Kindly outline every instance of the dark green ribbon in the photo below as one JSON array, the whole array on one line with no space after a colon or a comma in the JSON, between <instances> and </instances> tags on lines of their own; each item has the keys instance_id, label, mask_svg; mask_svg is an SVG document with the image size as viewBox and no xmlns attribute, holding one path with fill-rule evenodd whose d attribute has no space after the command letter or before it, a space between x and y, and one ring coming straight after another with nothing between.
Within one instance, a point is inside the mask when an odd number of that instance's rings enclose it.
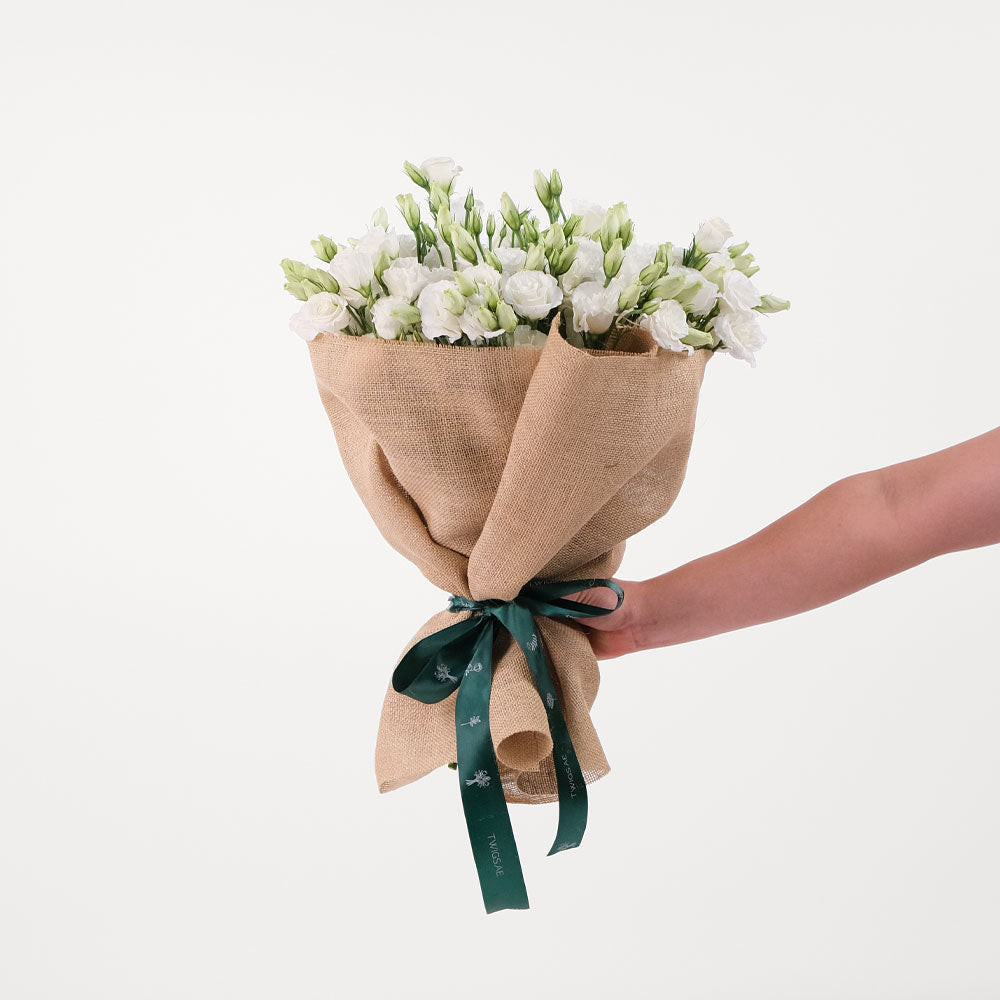
<instances>
[{"instance_id":1,"label":"dark green ribbon","mask_svg":"<svg viewBox=\"0 0 1000 1000\"><path fill-rule=\"evenodd\" d=\"M557 834L549 855L581 845L587 818L587 788L566 724L534 618L591 618L607 615L619 608L625 596L619 585L606 578L568 581L528 583L513 601L477 600L451 595L449 611L472 610L472 616L418 641L403 657L392 676L393 689L424 703L437 703L456 691L456 728L459 783L470 840L487 912L529 908L525 885L490 732L489 709L493 675L493 646L497 625L507 631L523 651L547 715L558 792L559 814ZM564 599L569 594L600 587L611 589L618 597L614 608L601 608Z\"/></svg>"}]
</instances>

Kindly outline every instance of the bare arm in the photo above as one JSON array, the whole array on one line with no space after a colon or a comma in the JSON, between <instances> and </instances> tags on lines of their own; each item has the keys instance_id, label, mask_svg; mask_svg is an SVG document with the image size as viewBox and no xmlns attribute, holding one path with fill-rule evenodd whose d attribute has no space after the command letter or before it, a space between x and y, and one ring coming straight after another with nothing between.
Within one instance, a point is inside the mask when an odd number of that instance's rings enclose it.
<instances>
[{"instance_id":1,"label":"bare arm","mask_svg":"<svg viewBox=\"0 0 1000 1000\"><path fill-rule=\"evenodd\" d=\"M999 429L929 456L841 480L748 539L642 583L624 583L627 601L615 615L588 621L592 644L601 659L640 649L676 644L801 613L836 600L941 554L1000 542L1000 433Z\"/></svg>"}]
</instances>

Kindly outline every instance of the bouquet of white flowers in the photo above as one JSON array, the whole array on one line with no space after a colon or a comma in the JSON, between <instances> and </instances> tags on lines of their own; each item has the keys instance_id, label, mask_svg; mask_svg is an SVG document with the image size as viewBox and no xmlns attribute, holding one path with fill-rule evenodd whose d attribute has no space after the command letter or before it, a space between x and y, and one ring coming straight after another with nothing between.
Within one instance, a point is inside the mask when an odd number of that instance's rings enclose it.
<instances>
[{"instance_id":1,"label":"bouquet of white flowers","mask_svg":"<svg viewBox=\"0 0 1000 1000\"><path fill-rule=\"evenodd\" d=\"M395 232L379 209L367 234L341 245L322 235L312 245L327 270L285 259L286 288L303 303L291 327L308 341L317 384L349 475L385 539L451 596L449 608L425 623L396 667L383 707L374 763L380 790L389 792L445 764L455 767L486 910L528 906L506 802L559 802L559 823L551 854L579 846L587 823L587 786L610 770L590 716L600 676L587 636L573 621L610 612L568 598L579 591L604 586L623 599L613 579L628 539L670 509L685 474L700 386L708 359L718 350L751 362L764 339L757 316L787 308L789 303L757 292L751 280L757 269L745 243L733 247L729 226L717 218L704 224L687 246L636 244L625 205L564 212L560 174L535 174L535 188L549 221L546 227L504 193L498 215L486 214L473 195L454 197L457 166L446 158L404 167L428 198L429 221L410 194L397 199L407 229Z\"/></svg>"},{"instance_id":2,"label":"bouquet of white flowers","mask_svg":"<svg viewBox=\"0 0 1000 1000\"><path fill-rule=\"evenodd\" d=\"M757 317L789 308L789 302L758 292L751 279L759 271L746 241L733 246L730 226L718 217L705 222L687 245L634 243L634 225L623 202L607 210L583 202L567 217L563 205L560 173L535 171L534 188L548 218L548 227L504 192L498 214L487 214L471 188L463 199L452 193L460 170L451 159L438 158L404 166L409 176L427 194L428 222L412 194L399 194L396 200L408 232L390 229L385 208L375 211L369 232L343 246L322 235L311 244L328 271L287 259L282 262L288 292L306 303L292 318L291 328L308 341L321 332L471 346L541 345L557 312L561 312L567 340L579 347L613 349L624 326L638 324L663 348L676 352L720 348L751 364L765 339Z\"/></svg>"}]
</instances>

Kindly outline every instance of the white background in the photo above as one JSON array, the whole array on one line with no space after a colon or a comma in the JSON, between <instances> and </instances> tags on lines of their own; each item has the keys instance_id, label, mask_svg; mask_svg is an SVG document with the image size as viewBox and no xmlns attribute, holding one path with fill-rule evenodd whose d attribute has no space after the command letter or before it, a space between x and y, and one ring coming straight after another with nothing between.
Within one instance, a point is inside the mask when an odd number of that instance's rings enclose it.
<instances>
[{"instance_id":1,"label":"white background","mask_svg":"<svg viewBox=\"0 0 1000 1000\"><path fill-rule=\"evenodd\" d=\"M794 299L793 310L768 322L770 340L757 371L720 357L709 367L687 483L672 513L632 542L621 575L647 577L749 534L838 477L936 450L998 424L996 6L983 4L611 4L21 3L5 30L2 213L3 616L0 715L0 994L11 1000L477 997L880 998L1000 997L1000 820L995 548L947 557L803 618L608 663L594 716L614 770L593 788L585 848L547 860L555 807L513 808L533 910L484 916L452 771L380 798L371 764L381 697L400 648L445 598L381 540L345 476L281 287L278 258L307 255L310 237L362 232L372 209L410 187L400 161L450 153L487 199L507 188L526 204L533 167L560 167L569 196L628 201L642 239L683 241L704 216L722 214L754 245L763 288Z\"/></svg>"}]
</instances>

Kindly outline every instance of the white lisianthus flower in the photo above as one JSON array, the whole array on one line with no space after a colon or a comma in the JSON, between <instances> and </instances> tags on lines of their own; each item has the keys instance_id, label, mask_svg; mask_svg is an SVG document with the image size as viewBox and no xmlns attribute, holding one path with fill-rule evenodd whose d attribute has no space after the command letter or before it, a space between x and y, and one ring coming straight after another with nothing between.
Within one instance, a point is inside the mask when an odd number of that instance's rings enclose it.
<instances>
[{"instance_id":1,"label":"white lisianthus flower","mask_svg":"<svg viewBox=\"0 0 1000 1000\"><path fill-rule=\"evenodd\" d=\"M719 252L733 237L733 233L727 222L719 217L714 217L702 223L695 236L695 243L699 249L707 253Z\"/></svg>"},{"instance_id":2,"label":"white lisianthus flower","mask_svg":"<svg viewBox=\"0 0 1000 1000\"><path fill-rule=\"evenodd\" d=\"M621 289L614 283L606 289L602 281L584 281L570 294L573 328L577 332L585 332L593 334L604 334L613 323L618 310L618 299Z\"/></svg>"},{"instance_id":3,"label":"white lisianthus flower","mask_svg":"<svg viewBox=\"0 0 1000 1000\"><path fill-rule=\"evenodd\" d=\"M384 251L391 259L398 256L400 247L398 234L392 229L377 226L372 228L358 240L355 249L368 254L374 259L379 253Z\"/></svg>"},{"instance_id":4,"label":"white lisianthus flower","mask_svg":"<svg viewBox=\"0 0 1000 1000\"><path fill-rule=\"evenodd\" d=\"M454 281L454 276L455 272L450 268L443 266L431 266L429 274L429 283L440 281Z\"/></svg>"},{"instance_id":5,"label":"white lisianthus flower","mask_svg":"<svg viewBox=\"0 0 1000 1000\"><path fill-rule=\"evenodd\" d=\"M372 307L371 312L376 334L382 339L395 339L404 325L398 318L392 315L393 310L410 305L410 299L401 296L391 295L377 300Z\"/></svg>"},{"instance_id":6,"label":"white lisianthus flower","mask_svg":"<svg viewBox=\"0 0 1000 1000\"><path fill-rule=\"evenodd\" d=\"M446 188L462 170L453 159L446 157L433 157L425 160L420 164L420 169L430 182L438 184Z\"/></svg>"},{"instance_id":7,"label":"white lisianthus flower","mask_svg":"<svg viewBox=\"0 0 1000 1000\"><path fill-rule=\"evenodd\" d=\"M413 233L407 230L401 233L397 234L399 250L398 251L398 258L417 257L417 244L416 239Z\"/></svg>"},{"instance_id":8,"label":"white lisianthus flower","mask_svg":"<svg viewBox=\"0 0 1000 1000\"><path fill-rule=\"evenodd\" d=\"M425 338L434 339L445 336L452 344L460 338L462 333L459 316L447 309L443 301L444 293L450 289L457 291L457 283L453 280L432 281L421 291L416 304L421 314L422 333Z\"/></svg>"},{"instance_id":9,"label":"white lisianthus flower","mask_svg":"<svg viewBox=\"0 0 1000 1000\"><path fill-rule=\"evenodd\" d=\"M357 309L366 305L366 297L359 292L361 288L371 286L374 279L374 270L373 259L371 255L356 248L347 248L339 251L329 265L329 271L339 283L342 295Z\"/></svg>"},{"instance_id":10,"label":"white lisianthus flower","mask_svg":"<svg viewBox=\"0 0 1000 1000\"><path fill-rule=\"evenodd\" d=\"M709 273L721 269L724 273L734 269L734 263L728 252L722 251L708 254L705 261L701 266L700 270L706 273Z\"/></svg>"},{"instance_id":11,"label":"white lisianthus flower","mask_svg":"<svg viewBox=\"0 0 1000 1000\"><path fill-rule=\"evenodd\" d=\"M523 269L525 265L527 256L526 252L522 248L506 247L501 247L496 250L496 255L500 261L502 266L504 275L508 276Z\"/></svg>"},{"instance_id":12,"label":"white lisianthus flower","mask_svg":"<svg viewBox=\"0 0 1000 1000\"><path fill-rule=\"evenodd\" d=\"M389 267L382 273L382 280L391 295L405 298L408 303L412 302L424 287L431 281L431 271L414 257L399 257L391 263Z\"/></svg>"},{"instance_id":13,"label":"white lisianthus flower","mask_svg":"<svg viewBox=\"0 0 1000 1000\"><path fill-rule=\"evenodd\" d=\"M730 312L749 311L761 304L761 295L748 277L738 270L733 269L724 274L720 298Z\"/></svg>"},{"instance_id":14,"label":"white lisianthus flower","mask_svg":"<svg viewBox=\"0 0 1000 1000\"><path fill-rule=\"evenodd\" d=\"M495 288L499 289L501 275L490 265L485 263L481 263L464 269L463 275L479 283L490 284Z\"/></svg>"},{"instance_id":15,"label":"white lisianthus flower","mask_svg":"<svg viewBox=\"0 0 1000 1000\"><path fill-rule=\"evenodd\" d=\"M320 292L311 296L290 319L290 329L305 340L310 341L322 333L338 333L348 325L351 319L348 309L348 303L344 297L330 292Z\"/></svg>"},{"instance_id":16,"label":"white lisianthus flower","mask_svg":"<svg viewBox=\"0 0 1000 1000\"><path fill-rule=\"evenodd\" d=\"M654 260L658 246L651 244L632 244L626 249L622 263L616 278L622 282L623 286L627 286L638 279L639 273Z\"/></svg>"},{"instance_id":17,"label":"white lisianthus flower","mask_svg":"<svg viewBox=\"0 0 1000 1000\"><path fill-rule=\"evenodd\" d=\"M576 214L582 216L582 221L577 234L588 236L601 228L606 212L603 207L595 203L577 200L570 204L570 214Z\"/></svg>"},{"instance_id":18,"label":"white lisianthus flower","mask_svg":"<svg viewBox=\"0 0 1000 1000\"><path fill-rule=\"evenodd\" d=\"M667 251L667 260L668 268L672 269L677 266L682 266L685 252L685 248L674 245Z\"/></svg>"},{"instance_id":19,"label":"white lisianthus flower","mask_svg":"<svg viewBox=\"0 0 1000 1000\"><path fill-rule=\"evenodd\" d=\"M601 245L597 242L588 238L581 238L573 240L578 247L577 253L569 269L561 276L560 281L564 291L568 293L585 281L599 280L603 282L604 278L604 253Z\"/></svg>"},{"instance_id":20,"label":"white lisianthus flower","mask_svg":"<svg viewBox=\"0 0 1000 1000\"><path fill-rule=\"evenodd\" d=\"M696 294L686 304L688 313L697 316L706 315L714 306L718 297L718 289L714 283L698 270L683 266L673 266L668 272L668 276L679 274L685 278L686 287L692 287L696 284L700 285Z\"/></svg>"},{"instance_id":21,"label":"white lisianthus flower","mask_svg":"<svg viewBox=\"0 0 1000 1000\"><path fill-rule=\"evenodd\" d=\"M556 279L546 272L524 270L511 275L507 280L503 293L503 297L519 316L530 319L542 319L562 303L563 293Z\"/></svg>"},{"instance_id":22,"label":"white lisianthus flower","mask_svg":"<svg viewBox=\"0 0 1000 1000\"><path fill-rule=\"evenodd\" d=\"M688 334L687 316L683 307L675 300L664 300L653 315L644 315L640 321L640 326L649 331L656 343L666 349L677 352L684 351L693 354L693 348L682 343L681 339Z\"/></svg>"},{"instance_id":23,"label":"white lisianthus flower","mask_svg":"<svg viewBox=\"0 0 1000 1000\"><path fill-rule=\"evenodd\" d=\"M766 337L761 329L755 311L731 311L727 308L714 319L713 330L733 358L746 361L754 368L756 363L755 354L766 342Z\"/></svg>"},{"instance_id":24,"label":"white lisianthus flower","mask_svg":"<svg viewBox=\"0 0 1000 1000\"><path fill-rule=\"evenodd\" d=\"M524 325L518 325L513 332L513 346L523 346L544 347L547 339L547 335L541 331L533 330L530 326Z\"/></svg>"}]
</instances>

